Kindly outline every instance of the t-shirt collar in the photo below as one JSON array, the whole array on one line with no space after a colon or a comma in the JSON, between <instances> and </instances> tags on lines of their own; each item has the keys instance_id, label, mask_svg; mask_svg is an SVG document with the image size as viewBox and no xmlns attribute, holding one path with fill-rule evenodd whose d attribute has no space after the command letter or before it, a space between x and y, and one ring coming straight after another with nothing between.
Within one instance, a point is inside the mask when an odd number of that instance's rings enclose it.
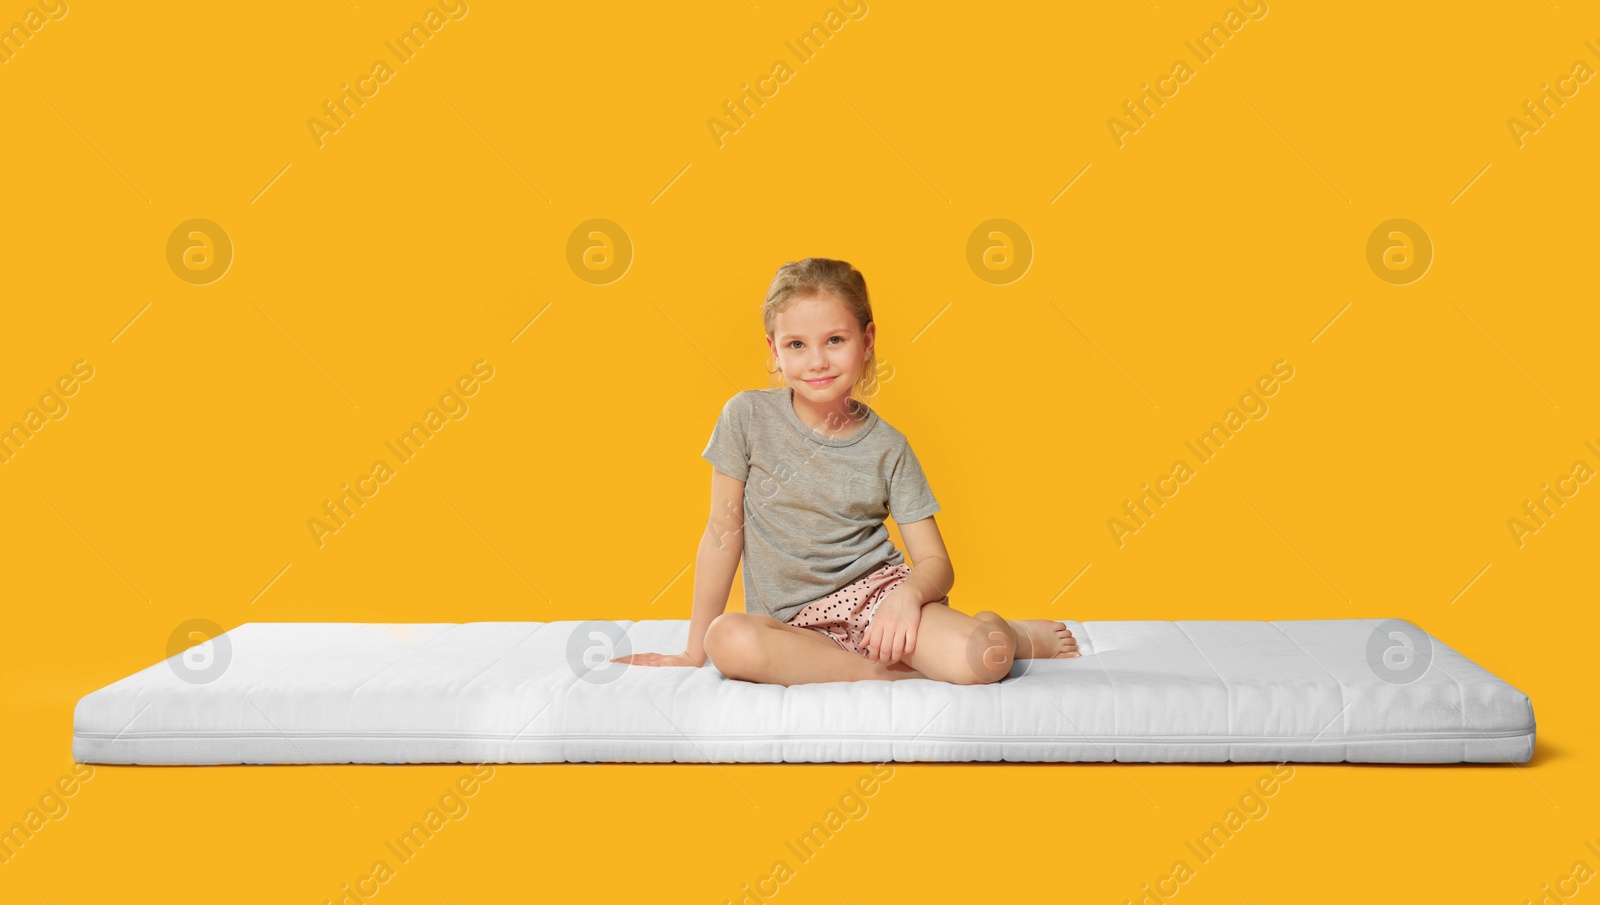
<instances>
[{"instance_id":1,"label":"t-shirt collar","mask_svg":"<svg viewBox=\"0 0 1600 905\"><path fill-rule=\"evenodd\" d=\"M850 446L860 441L875 427L879 420L875 411L864 403L858 403L866 409L867 415L866 420L850 435L843 437L833 437L815 431L803 423L794 410L793 398L794 388L785 386L783 392L779 394L779 401L789 422L806 438L822 445L833 447L843 447Z\"/></svg>"}]
</instances>

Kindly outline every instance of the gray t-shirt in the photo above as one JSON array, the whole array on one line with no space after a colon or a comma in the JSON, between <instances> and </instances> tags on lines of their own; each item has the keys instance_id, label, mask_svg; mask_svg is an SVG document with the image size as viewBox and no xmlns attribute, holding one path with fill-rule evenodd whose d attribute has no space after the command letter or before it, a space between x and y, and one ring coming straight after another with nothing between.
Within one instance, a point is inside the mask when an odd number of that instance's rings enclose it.
<instances>
[{"instance_id":1,"label":"gray t-shirt","mask_svg":"<svg viewBox=\"0 0 1600 905\"><path fill-rule=\"evenodd\" d=\"M743 575L747 611L787 621L806 604L827 596L876 569L905 561L882 523L891 513L899 525L919 520L941 511L925 475L905 436L864 405L865 417L848 437L831 437L808 429L793 409L791 387L739 391L726 402L702 456L721 472L744 482Z\"/></svg>"}]
</instances>

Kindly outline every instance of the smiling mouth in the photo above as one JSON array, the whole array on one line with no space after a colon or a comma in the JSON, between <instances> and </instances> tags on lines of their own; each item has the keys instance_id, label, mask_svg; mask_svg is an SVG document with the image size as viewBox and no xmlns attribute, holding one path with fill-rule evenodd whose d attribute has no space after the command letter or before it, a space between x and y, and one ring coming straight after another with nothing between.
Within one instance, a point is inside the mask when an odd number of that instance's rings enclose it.
<instances>
[{"instance_id":1,"label":"smiling mouth","mask_svg":"<svg viewBox=\"0 0 1600 905\"><path fill-rule=\"evenodd\" d=\"M833 375L835 376L813 380L808 378L806 381L809 385L816 386L822 386L827 384L836 379L837 375Z\"/></svg>"}]
</instances>

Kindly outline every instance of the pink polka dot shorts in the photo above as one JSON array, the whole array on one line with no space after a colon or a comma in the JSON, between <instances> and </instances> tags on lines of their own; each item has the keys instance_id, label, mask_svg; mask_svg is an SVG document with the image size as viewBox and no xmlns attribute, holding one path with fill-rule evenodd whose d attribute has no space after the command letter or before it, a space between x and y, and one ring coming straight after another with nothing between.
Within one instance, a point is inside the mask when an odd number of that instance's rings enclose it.
<instances>
[{"instance_id":1,"label":"pink polka dot shorts","mask_svg":"<svg viewBox=\"0 0 1600 905\"><path fill-rule=\"evenodd\" d=\"M826 597L808 604L788 620L787 624L816 631L832 639L845 651L867 657L868 631L879 603L909 575L912 566L903 561L897 564L884 566ZM948 603L947 596L939 602Z\"/></svg>"}]
</instances>

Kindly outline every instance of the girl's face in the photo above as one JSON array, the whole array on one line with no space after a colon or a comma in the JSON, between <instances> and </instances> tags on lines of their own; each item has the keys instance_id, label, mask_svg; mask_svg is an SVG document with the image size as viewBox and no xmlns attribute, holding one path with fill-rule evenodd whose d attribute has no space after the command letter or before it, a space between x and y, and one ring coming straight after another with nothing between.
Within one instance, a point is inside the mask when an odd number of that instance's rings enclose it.
<instances>
[{"instance_id":1,"label":"girl's face","mask_svg":"<svg viewBox=\"0 0 1600 905\"><path fill-rule=\"evenodd\" d=\"M798 298L775 316L774 335L767 339L784 379L795 391L818 405L830 405L847 396L861 374L875 339L875 324L869 323L864 332L846 305L831 293Z\"/></svg>"}]
</instances>

